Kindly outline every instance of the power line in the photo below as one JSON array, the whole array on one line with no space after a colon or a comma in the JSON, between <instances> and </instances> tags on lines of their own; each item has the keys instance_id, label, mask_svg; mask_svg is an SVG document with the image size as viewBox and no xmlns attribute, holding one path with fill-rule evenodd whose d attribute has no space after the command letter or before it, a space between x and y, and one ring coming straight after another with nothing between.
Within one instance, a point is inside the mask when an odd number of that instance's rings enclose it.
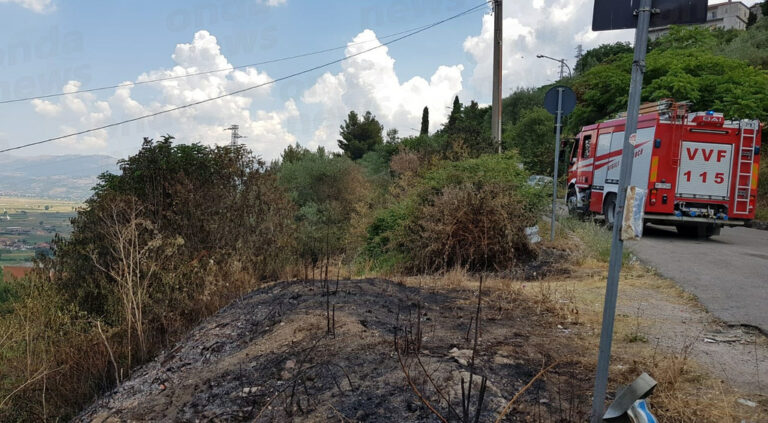
<instances>
[{"instance_id":1,"label":"power line","mask_svg":"<svg viewBox=\"0 0 768 423\"><path fill-rule=\"evenodd\" d=\"M247 64L211 70L196 72L179 75L146 80L142 81L130 81L118 84L111 85L79 90L71 92L63 92L5 100L0 100L0 104L7 104L28 101L36 99L45 99L77 94L102 91L124 87L131 87L165 81L229 71L262 65L275 63L307 57L338 50L346 48L350 46L358 45L386 39L427 28L430 25L426 25L413 28L379 37L376 39L361 41L340 46L289 56Z\"/></svg>"},{"instance_id":2,"label":"power line","mask_svg":"<svg viewBox=\"0 0 768 423\"><path fill-rule=\"evenodd\" d=\"M452 16L428 25L382 44L342 58L333 60L316 66L263 83L237 90L217 96L191 103L117 122L56 137L46 139L0 150L0 153L8 152L55 141L101 130L106 129L141 120L206 103L266 86L320 69L361 55L410 37L444 23L458 18L478 10L486 6L490 2L486 1L485 2Z\"/></svg>"}]
</instances>

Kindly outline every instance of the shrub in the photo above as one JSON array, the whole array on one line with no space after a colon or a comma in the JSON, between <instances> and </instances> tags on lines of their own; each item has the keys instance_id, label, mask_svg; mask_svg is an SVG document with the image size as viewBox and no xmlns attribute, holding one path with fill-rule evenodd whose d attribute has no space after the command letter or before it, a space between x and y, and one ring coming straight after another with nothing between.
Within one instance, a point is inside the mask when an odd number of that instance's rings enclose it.
<instances>
[{"instance_id":1,"label":"shrub","mask_svg":"<svg viewBox=\"0 0 768 423\"><path fill-rule=\"evenodd\" d=\"M408 272L437 271L456 266L469 266L472 270L509 268L535 253L524 234L524 228L533 225L546 200L546 194L539 189L526 184L527 175L514 152L501 155L488 155L458 162L443 161L416 177L408 178L392 187L393 204L379 211L368 229L364 257L380 270L399 270Z\"/></svg>"},{"instance_id":2,"label":"shrub","mask_svg":"<svg viewBox=\"0 0 768 423\"><path fill-rule=\"evenodd\" d=\"M348 246L350 222L356 215L358 206L365 197L369 187L361 167L345 156L335 156L328 154L321 148L314 152L309 152L303 155L300 160L281 164L278 171L278 183L288 194L297 209L294 218L298 226L297 241L297 252L304 266L314 268L322 259L343 254Z\"/></svg>"},{"instance_id":3,"label":"shrub","mask_svg":"<svg viewBox=\"0 0 768 423\"><path fill-rule=\"evenodd\" d=\"M526 209L523 198L513 190L499 184L477 186L466 183L458 186L448 186L428 204L421 209L412 231L406 233L410 235L407 242L411 247L411 262L409 266L412 270L422 269L426 271L444 270L454 267L463 267L470 270L507 269L513 267L521 260L534 256L533 252L523 229L536 223L536 215Z\"/></svg>"},{"instance_id":4,"label":"shrub","mask_svg":"<svg viewBox=\"0 0 768 423\"><path fill-rule=\"evenodd\" d=\"M102 174L93 195L73 220L73 232L69 239L56 238L53 258L39 256L38 270L10 287L14 297L6 314L0 314L0 409L1 421L34 421L70 417L95 396L130 374L131 368L174 341L191 326L264 280L277 278L291 259L295 237L294 222L295 208L278 184L276 175L268 171L264 163L242 147L208 147L197 144L173 145L171 136L157 142L146 139L139 153L120 162L121 174Z\"/></svg>"}]
</instances>

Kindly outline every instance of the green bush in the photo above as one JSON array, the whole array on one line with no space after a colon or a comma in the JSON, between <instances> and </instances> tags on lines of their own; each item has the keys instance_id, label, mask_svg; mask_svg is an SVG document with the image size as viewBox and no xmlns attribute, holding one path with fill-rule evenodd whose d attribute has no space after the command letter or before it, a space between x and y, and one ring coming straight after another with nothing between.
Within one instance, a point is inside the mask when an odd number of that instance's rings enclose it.
<instances>
[{"instance_id":1,"label":"green bush","mask_svg":"<svg viewBox=\"0 0 768 423\"><path fill-rule=\"evenodd\" d=\"M45 414L52 420L69 418L98 394L113 386L121 375L129 375L132 367L152 357L156 352L171 343L198 321L267 280L277 279L291 260L295 239L295 207L277 183L277 175L267 170L264 163L241 146L209 147L197 144L174 145L170 136L157 141L146 139L139 153L120 162L120 174L102 174L92 196L72 221L73 231L69 239L56 238L53 258L38 256L38 269L21 281L13 281L10 291L14 297L0 318L0 397L6 403L0 409L0 421L38 421Z\"/></svg>"},{"instance_id":2,"label":"green bush","mask_svg":"<svg viewBox=\"0 0 768 423\"><path fill-rule=\"evenodd\" d=\"M368 192L368 185L361 167L347 157L328 154L321 148L314 152L305 152L300 159L287 163L282 163L277 170L278 182L296 206L297 211L294 217L298 230L296 235L298 256L304 266L314 268L321 260L344 254L348 246L349 238L350 222L357 213L357 208ZM370 152L360 160L376 161L370 155L377 153Z\"/></svg>"},{"instance_id":3,"label":"green bush","mask_svg":"<svg viewBox=\"0 0 768 423\"><path fill-rule=\"evenodd\" d=\"M397 270L409 272L437 271L456 266L468 267L474 270L510 268L534 254L524 234L524 228L533 225L546 200L546 194L539 189L526 184L527 174L522 168L516 154L509 153L502 155L489 155L457 162L443 161L409 181L391 205L379 211L368 229L364 257L380 270Z\"/></svg>"}]
</instances>

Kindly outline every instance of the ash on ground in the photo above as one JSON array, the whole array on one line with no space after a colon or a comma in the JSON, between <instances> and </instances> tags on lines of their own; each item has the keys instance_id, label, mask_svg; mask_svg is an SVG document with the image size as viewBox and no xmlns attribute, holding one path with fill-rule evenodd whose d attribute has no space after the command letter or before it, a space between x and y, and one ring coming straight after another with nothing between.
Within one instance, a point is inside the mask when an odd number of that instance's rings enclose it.
<instances>
[{"instance_id":1,"label":"ash on ground","mask_svg":"<svg viewBox=\"0 0 768 423\"><path fill-rule=\"evenodd\" d=\"M501 289L484 289L476 353L472 361L478 289L435 290L414 288L378 278L325 283L321 281L298 281L277 283L254 292L224 308L188 334L186 338L134 372L130 379L85 410L75 421L203 421L312 422L316 421L397 422L432 422L441 420L419 399L420 394L446 421L463 421L466 407L473 422L480 392L484 391L479 422L494 421L510 399L545 366L579 354L571 344L575 336L552 310ZM558 422L585 421L589 406L590 371L577 364L560 364L534 383L512 406L503 421ZM483 376L488 380L481 390Z\"/></svg>"}]
</instances>

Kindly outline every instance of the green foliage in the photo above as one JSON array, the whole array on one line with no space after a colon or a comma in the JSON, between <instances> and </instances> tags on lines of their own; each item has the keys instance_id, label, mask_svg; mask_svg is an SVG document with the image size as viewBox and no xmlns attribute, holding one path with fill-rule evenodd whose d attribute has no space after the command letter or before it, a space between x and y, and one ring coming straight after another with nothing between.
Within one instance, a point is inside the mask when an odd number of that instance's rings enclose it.
<instances>
[{"instance_id":1,"label":"green foliage","mask_svg":"<svg viewBox=\"0 0 768 423\"><path fill-rule=\"evenodd\" d=\"M4 314L9 310L10 304L15 297L14 292L10 283L4 281L3 276L3 271L0 266L0 315Z\"/></svg>"},{"instance_id":2,"label":"green foliage","mask_svg":"<svg viewBox=\"0 0 768 423\"><path fill-rule=\"evenodd\" d=\"M299 161L282 164L279 170L278 183L286 191L298 210L295 219L299 227L298 238L298 254L305 264L314 266L324 257L342 254L345 250L350 221L367 187L361 168L345 156L335 156L327 154L321 148L317 151L304 154ZM379 152L373 151L367 153L363 160L373 171L384 166L383 149Z\"/></svg>"},{"instance_id":3,"label":"green foliage","mask_svg":"<svg viewBox=\"0 0 768 423\"><path fill-rule=\"evenodd\" d=\"M672 28L671 33L655 42L652 50L648 55L643 94L643 101L653 101L668 97L692 101L692 110L716 110L724 112L728 118L758 118L764 121L768 116L768 97L764 94L768 88L768 75L740 60L721 56L716 53L721 46L729 45L730 41L742 43L735 31L712 31L696 27ZM580 102L569 120L568 132L575 133L582 126L596 122L626 109L632 58L630 54L616 56L611 63L593 67L574 81L574 87Z\"/></svg>"},{"instance_id":4,"label":"green foliage","mask_svg":"<svg viewBox=\"0 0 768 423\"><path fill-rule=\"evenodd\" d=\"M455 97L452 105L452 109L445 127L449 130L455 126L460 116L462 109L462 105L457 95Z\"/></svg>"},{"instance_id":5,"label":"green foliage","mask_svg":"<svg viewBox=\"0 0 768 423\"><path fill-rule=\"evenodd\" d=\"M375 149L379 145L383 143L382 133L384 128L368 110L361 119L355 111L350 111L347 118L340 127L340 140L338 140L338 146L348 157L354 160L362 158L364 154Z\"/></svg>"},{"instance_id":6,"label":"green foliage","mask_svg":"<svg viewBox=\"0 0 768 423\"><path fill-rule=\"evenodd\" d=\"M764 69L768 69L768 18L764 17L746 31L742 31L728 44L720 49L718 53L731 58L738 59L746 61L750 65Z\"/></svg>"},{"instance_id":7,"label":"green foliage","mask_svg":"<svg viewBox=\"0 0 768 423\"><path fill-rule=\"evenodd\" d=\"M490 108L480 108L476 101L471 101L469 105L465 106L455 101L448 124L438 132L435 136L442 139L441 143L445 151L452 148L455 149L460 146L468 151L471 157L477 157L483 154L490 153L495 151L495 146L490 133Z\"/></svg>"},{"instance_id":8,"label":"green foliage","mask_svg":"<svg viewBox=\"0 0 768 423\"><path fill-rule=\"evenodd\" d=\"M574 70L577 75L582 74L587 71L598 65L610 63L612 61L618 56L632 53L632 46L627 42L617 42L612 44L604 44L589 50L577 61Z\"/></svg>"},{"instance_id":9,"label":"green foliage","mask_svg":"<svg viewBox=\"0 0 768 423\"><path fill-rule=\"evenodd\" d=\"M748 20L746 25L747 29L751 28L757 21L758 17L757 14L751 11L749 13Z\"/></svg>"},{"instance_id":10,"label":"green foliage","mask_svg":"<svg viewBox=\"0 0 768 423\"><path fill-rule=\"evenodd\" d=\"M158 253L173 245L172 256L156 255L157 263L146 263L152 275L148 282L148 299L155 307L147 306L146 319L160 325L159 332L174 332L174 327L159 322L185 321L208 303L199 299L203 292L212 298L218 298L218 287L205 286L206 275L212 271L206 264L238 263L232 268L246 271L256 280L274 278L287 260L278 249L291 243L290 219L292 207L288 199L277 186L275 176L266 172L263 162L242 147L209 147L197 144L175 146L169 136L157 142L146 138L139 153L120 162L121 174L103 174L85 208L72 219L73 233L69 239L58 238L54 241L56 256L52 264L59 284L70 301L86 312L96 316L104 316L109 324L120 325L122 320L117 294L118 280L104 271L118 266L121 260L117 255L114 235L119 228L136 222L147 229L140 232L136 239L138 249L156 245ZM154 313L166 316L153 321ZM186 277L189 282L180 284Z\"/></svg>"},{"instance_id":11,"label":"green foliage","mask_svg":"<svg viewBox=\"0 0 768 423\"><path fill-rule=\"evenodd\" d=\"M420 136L424 136L429 135L429 111L427 106L425 106L423 110L421 121L420 134Z\"/></svg>"},{"instance_id":12,"label":"green foliage","mask_svg":"<svg viewBox=\"0 0 768 423\"><path fill-rule=\"evenodd\" d=\"M516 125L523 115L532 109L542 107L547 89L547 86L536 88L520 88L502 100L502 121L504 126L512 126Z\"/></svg>"},{"instance_id":13,"label":"green foliage","mask_svg":"<svg viewBox=\"0 0 768 423\"><path fill-rule=\"evenodd\" d=\"M503 133L504 148L517 150L522 161L527 170L536 174L550 174L554 161L554 137L553 133L554 123L554 116L541 107L537 107L524 112L518 123Z\"/></svg>"},{"instance_id":14,"label":"green foliage","mask_svg":"<svg viewBox=\"0 0 768 423\"><path fill-rule=\"evenodd\" d=\"M514 153L501 154L485 155L475 159L441 162L418 177L407 182L400 195L387 207L379 211L367 231L367 240L364 251L365 257L380 269L414 271L432 271L454 266L468 266L474 269L489 268L507 268L533 252L522 234L523 227L532 225L546 200L545 192L526 184L527 174L519 165L519 160Z\"/></svg>"}]
</instances>

